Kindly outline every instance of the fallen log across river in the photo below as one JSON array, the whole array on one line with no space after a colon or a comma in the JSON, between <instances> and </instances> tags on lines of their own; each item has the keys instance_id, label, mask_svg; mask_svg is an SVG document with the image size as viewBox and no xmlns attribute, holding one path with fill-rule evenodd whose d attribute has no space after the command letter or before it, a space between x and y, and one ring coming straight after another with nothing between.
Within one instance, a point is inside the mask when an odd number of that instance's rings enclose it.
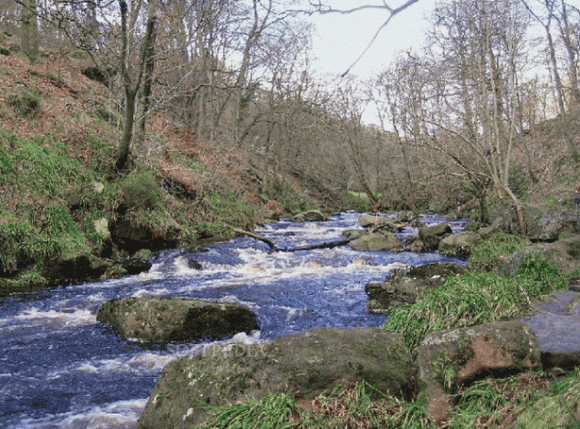
<instances>
[{"instance_id":1,"label":"fallen log across river","mask_svg":"<svg viewBox=\"0 0 580 429\"><path fill-rule=\"evenodd\" d=\"M280 248L270 240L260 235L228 225L224 225L229 229L237 233L242 234L263 242L270 247L269 254L277 251L282 252L290 252L305 251L319 249L332 248L342 246L359 237L359 234L344 239L344 240L321 243L291 248Z\"/></svg>"}]
</instances>

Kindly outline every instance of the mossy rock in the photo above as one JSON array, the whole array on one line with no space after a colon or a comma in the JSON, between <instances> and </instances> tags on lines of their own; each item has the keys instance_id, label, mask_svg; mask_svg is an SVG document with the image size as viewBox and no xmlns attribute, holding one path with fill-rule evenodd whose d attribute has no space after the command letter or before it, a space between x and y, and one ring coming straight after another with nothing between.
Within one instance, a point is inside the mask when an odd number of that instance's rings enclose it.
<instances>
[{"instance_id":1,"label":"mossy rock","mask_svg":"<svg viewBox=\"0 0 580 429\"><path fill-rule=\"evenodd\" d=\"M440 252L450 256L467 259L471 254L474 247L481 242L482 238L477 232L465 231L456 234L450 235L440 241L439 248Z\"/></svg>"},{"instance_id":2,"label":"mossy rock","mask_svg":"<svg viewBox=\"0 0 580 429\"><path fill-rule=\"evenodd\" d=\"M400 239L392 232L383 232L381 233L370 233L362 235L360 238L355 239L348 244L353 250L367 251L401 251L403 247Z\"/></svg>"},{"instance_id":3,"label":"mossy rock","mask_svg":"<svg viewBox=\"0 0 580 429\"><path fill-rule=\"evenodd\" d=\"M541 363L541 350L533 331L520 320L496 322L454 330L433 332L423 340L417 350L418 379L427 396L429 403L428 410L436 421L445 421L448 412L451 393L454 393L459 385L468 383L483 375L519 372L539 367Z\"/></svg>"},{"instance_id":4,"label":"mossy rock","mask_svg":"<svg viewBox=\"0 0 580 429\"><path fill-rule=\"evenodd\" d=\"M324 328L278 338L272 342L247 346L238 344L212 348L200 354L175 360L166 366L139 421L138 428L192 428L206 421L219 407L253 398L260 399L271 393L290 393L296 398L312 398L321 393L330 391L339 386L349 385L361 380L365 380L382 392L408 397L414 389L415 366L400 334L385 332L378 328L362 328L354 329Z\"/></svg>"},{"instance_id":5,"label":"mossy rock","mask_svg":"<svg viewBox=\"0 0 580 429\"><path fill-rule=\"evenodd\" d=\"M419 233L419 240L424 243L424 251L433 251L437 250L443 237L447 236L452 234L452 230L449 224L445 223L441 223L432 226L424 227L420 228Z\"/></svg>"},{"instance_id":6,"label":"mossy rock","mask_svg":"<svg viewBox=\"0 0 580 429\"><path fill-rule=\"evenodd\" d=\"M182 298L163 298L144 297L116 299L103 303L97 315L97 321L110 325L119 336L139 339L151 344L163 344L175 341L179 342L200 340L207 338L221 338L234 335L239 332L250 332L258 328L255 315L249 308L235 304L227 304Z\"/></svg>"},{"instance_id":7,"label":"mossy rock","mask_svg":"<svg viewBox=\"0 0 580 429\"><path fill-rule=\"evenodd\" d=\"M374 215L368 214L359 218L359 224L363 227L383 227L390 228L391 231L395 231L394 230L398 221L392 218L384 216Z\"/></svg>"}]
</instances>

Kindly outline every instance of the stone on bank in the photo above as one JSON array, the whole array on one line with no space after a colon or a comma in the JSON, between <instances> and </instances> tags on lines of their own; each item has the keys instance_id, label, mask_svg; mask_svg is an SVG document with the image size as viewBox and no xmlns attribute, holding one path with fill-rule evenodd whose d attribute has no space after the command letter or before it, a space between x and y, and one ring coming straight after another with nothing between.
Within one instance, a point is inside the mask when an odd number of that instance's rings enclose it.
<instances>
[{"instance_id":1,"label":"stone on bank","mask_svg":"<svg viewBox=\"0 0 580 429\"><path fill-rule=\"evenodd\" d=\"M408 398L414 388L415 366L401 335L376 328L323 328L277 338L271 342L251 345L232 345L211 348L199 354L182 358L169 363L164 369L139 420L138 429L175 428L191 428L208 420L217 407L225 406L253 398L260 399L271 393L291 393L297 398L311 399L340 385L348 385L364 379L381 391Z\"/></svg>"},{"instance_id":2,"label":"stone on bank","mask_svg":"<svg viewBox=\"0 0 580 429\"><path fill-rule=\"evenodd\" d=\"M427 395L429 405L427 409L438 424L446 421L451 395L460 384L481 376L495 373L516 372L539 367L541 363L541 350L533 331L520 320L497 322L454 330L434 332L423 340L417 350L418 378Z\"/></svg>"},{"instance_id":3,"label":"stone on bank","mask_svg":"<svg viewBox=\"0 0 580 429\"><path fill-rule=\"evenodd\" d=\"M144 297L116 299L103 303L97 315L97 321L110 325L118 336L139 339L151 344L163 344L175 341L193 341L208 338L221 338L241 332L248 333L258 328L254 312L248 308L237 304L228 304L191 299L179 298L163 298Z\"/></svg>"}]
</instances>

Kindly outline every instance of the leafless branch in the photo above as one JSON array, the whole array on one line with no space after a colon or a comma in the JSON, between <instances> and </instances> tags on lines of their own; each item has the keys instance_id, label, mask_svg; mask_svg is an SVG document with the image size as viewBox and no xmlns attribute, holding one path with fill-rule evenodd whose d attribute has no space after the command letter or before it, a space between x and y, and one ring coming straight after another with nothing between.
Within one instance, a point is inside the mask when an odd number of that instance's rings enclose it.
<instances>
[{"instance_id":1,"label":"leafless branch","mask_svg":"<svg viewBox=\"0 0 580 429\"><path fill-rule=\"evenodd\" d=\"M309 16L315 13L326 14L332 13L345 14L349 14L365 10L386 10L388 14L388 17L383 24L379 27L377 31L366 47L356 60L355 60L341 76L342 77L346 76L350 71L361 59L368 51L374 43L383 29L387 27L392 18L420 0L408 0L403 4L397 8L393 8L384 0L382 5L363 5L348 9L336 9L329 5L323 3L319 0L317 2L310 0L310 4L313 8L313 11L306 12Z\"/></svg>"}]
</instances>

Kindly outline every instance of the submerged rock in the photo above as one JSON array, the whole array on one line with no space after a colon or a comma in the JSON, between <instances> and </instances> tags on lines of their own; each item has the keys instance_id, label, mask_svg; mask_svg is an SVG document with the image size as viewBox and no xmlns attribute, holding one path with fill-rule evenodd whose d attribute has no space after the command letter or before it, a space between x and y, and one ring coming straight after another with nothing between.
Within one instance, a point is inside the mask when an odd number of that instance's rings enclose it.
<instances>
[{"instance_id":1,"label":"submerged rock","mask_svg":"<svg viewBox=\"0 0 580 429\"><path fill-rule=\"evenodd\" d=\"M278 338L272 342L247 346L239 345L212 348L200 354L175 360L166 366L139 420L139 429L176 428L191 428L203 423L211 416L212 408L243 401L252 398L259 399L271 393L289 392L298 398L312 398L323 392L327 392L340 385L345 386L360 380L366 380L380 391L407 397L414 388L415 366L400 334L385 332L378 328L341 329L337 328L324 328Z\"/></svg>"},{"instance_id":2,"label":"submerged rock","mask_svg":"<svg viewBox=\"0 0 580 429\"><path fill-rule=\"evenodd\" d=\"M192 299L178 298L161 298L144 297L116 299L103 303L97 315L97 321L110 325L118 335L127 338L134 338L155 344L162 344L174 341L193 341L208 338L220 338L233 335L239 332L244 332L248 333L258 328L255 315L249 308L236 304L225 304Z\"/></svg>"}]
</instances>

